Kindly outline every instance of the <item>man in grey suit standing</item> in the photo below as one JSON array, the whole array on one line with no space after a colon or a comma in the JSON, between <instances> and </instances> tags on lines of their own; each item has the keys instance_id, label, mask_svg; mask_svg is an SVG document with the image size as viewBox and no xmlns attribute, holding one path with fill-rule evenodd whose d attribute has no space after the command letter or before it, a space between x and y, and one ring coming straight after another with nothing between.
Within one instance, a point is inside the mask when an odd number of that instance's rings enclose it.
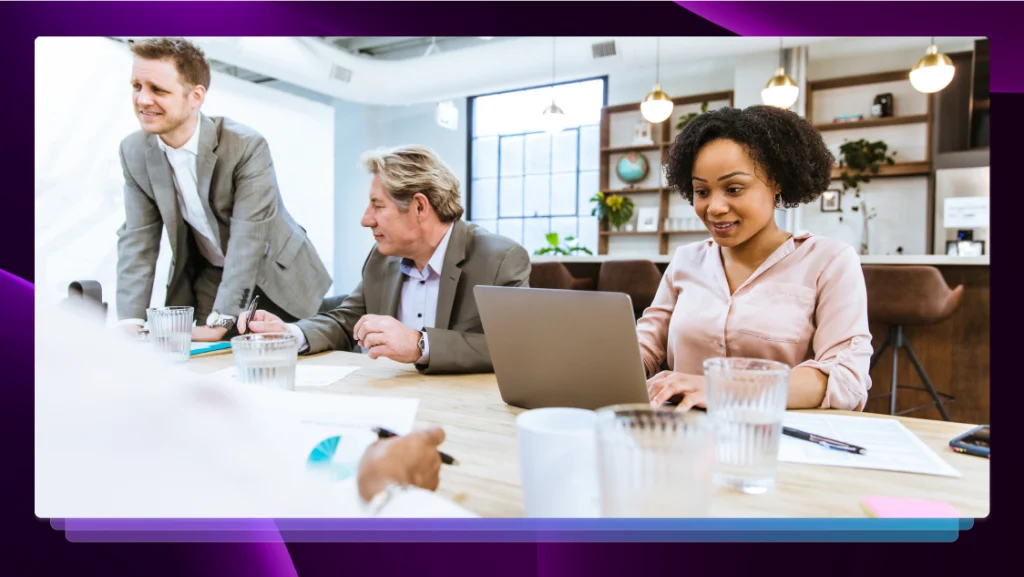
<instances>
[{"instance_id":1,"label":"man in grey suit standing","mask_svg":"<svg viewBox=\"0 0 1024 577\"><path fill-rule=\"evenodd\" d=\"M386 357L398 362L413 363L422 373L469 373L494 371L473 291L475 285L528 286L531 267L528 252L514 241L462 221L458 178L428 147L410 146L366 153L362 165L373 175L367 207L360 224L372 230L376 243L363 266L361 282L336 309L290 325L268 311L258 310L249 325L253 332L292 332L299 338L302 352L314 353L329 349L352 350L355 344L367 349L371 358Z\"/></svg>"},{"instance_id":2,"label":"man in grey suit standing","mask_svg":"<svg viewBox=\"0 0 1024 577\"><path fill-rule=\"evenodd\" d=\"M173 254L168 278L166 306L194 306L197 325L193 330L194 341L218 341L237 334L236 320L254 297L260 295L259 306L287 319L306 318L317 311L332 280L303 228L287 212L280 196L270 151L266 140L254 130L224 117L209 117L199 113L210 83L210 68L201 50L186 40L162 38L133 42L131 49L135 57L132 71L133 107L142 129L124 138L119 149L125 181L125 222L118 232L118 261L117 312L122 324L141 326L151 299L162 228L167 229Z\"/></svg>"}]
</instances>

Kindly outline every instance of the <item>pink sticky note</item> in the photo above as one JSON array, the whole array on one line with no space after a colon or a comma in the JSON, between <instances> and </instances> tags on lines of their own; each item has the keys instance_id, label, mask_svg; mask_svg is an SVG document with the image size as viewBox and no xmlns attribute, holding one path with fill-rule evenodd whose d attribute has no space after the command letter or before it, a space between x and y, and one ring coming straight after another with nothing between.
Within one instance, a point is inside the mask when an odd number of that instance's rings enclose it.
<instances>
[{"instance_id":1,"label":"pink sticky note","mask_svg":"<svg viewBox=\"0 0 1024 577\"><path fill-rule=\"evenodd\" d=\"M873 497L863 499L862 504L870 516L881 518L959 518L957 511L947 502L916 499L907 499L884 497Z\"/></svg>"}]
</instances>

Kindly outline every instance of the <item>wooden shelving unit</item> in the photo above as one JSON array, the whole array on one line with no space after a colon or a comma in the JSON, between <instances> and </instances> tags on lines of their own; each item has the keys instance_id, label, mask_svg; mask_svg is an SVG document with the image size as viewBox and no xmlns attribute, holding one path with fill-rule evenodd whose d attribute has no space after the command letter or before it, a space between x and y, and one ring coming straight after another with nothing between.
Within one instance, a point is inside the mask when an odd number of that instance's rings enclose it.
<instances>
[{"instance_id":1,"label":"wooden shelving unit","mask_svg":"<svg viewBox=\"0 0 1024 577\"><path fill-rule=\"evenodd\" d=\"M871 118L859 121L815 124L815 128L821 131L844 130L859 128L865 128L925 123L928 122L928 114L895 117Z\"/></svg>"},{"instance_id":2,"label":"wooden shelving unit","mask_svg":"<svg viewBox=\"0 0 1024 577\"><path fill-rule=\"evenodd\" d=\"M911 176L926 176L930 174L931 170L931 165L927 162L909 162L907 163L897 163L893 165L884 165L880 167L878 173L869 175L872 178L902 177ZM836 166L832 171L832 179L840 179L840 169Z\"/></svg>"},{"instance_id":3,"label":"wooden shelving unit","mask_svg":"<svg viewBox=\"0 0 1024 577\"><path fill-rule=\"evenodd\" d=\"M669 119L653 126L652 133L653 144L639 145L613 145L611 137L611 124L613 116L624 113L639 114L640 102L603 107L602 111L600 135L600 190L608 194L615 194L624 196L658 194L659 210L658 231L609 231L607 222L600 222L598 249L598 255L608 254L609 242L610 237L653 237L658 239L658 250L661 255L668 255L669 237L676 234L687 234L687 231L665 231L663 225L668 213L671 189L665 186L660 177L660 159L671 144L673 128L678 119L679 113L677 108ZM630 188L612 188L611 177L614 168L611 164L613 155L630 153L633 152L658 152L658 161L649 159L650 171L659 171L658 181L662 186L655 187L645 186ZM733 91L725 91L672 98L673 103L678 107L709 102L709 103L726 101L728 106L733 106Z\"/></svg>"},{"instance_id":4,"label":"wooden shelving unit","mask_svg":"<svg viewBox=\"0 0 1024 577\"><path fill-rule=\"evenodd\" d=\"M898 153L896 165L882 165L877 174L868 174L873 181L895 178L916 177L926 177L927 204L924 208L926 213L925 250L931 249L932 222L931 215L934 204L933 176L934 172L933 154L934 146L935 95L925 95L925 112L921 115L919 105L908 113L900 110L900 97L895 90L894 116L877 118L869 117L859 121L833 123L827 122L827 118L815 117L815 98L825 98L820 92L850 89L869 94L863 87L874 85L902 83L909 87L908 70L901 69L887 72L828 79L809 82L806 109L806 117L813 122L818 130L824 133L844 131L843 136L853 140L863 137L875 141L879 136L861 136L859 130L885 128L890 131L898 131L903 127L924 126L924 160L901 161ZM832 169L831 177L834 181L840 179L841 169L837 166ZM914 92L909 89L904 95ZM820 103L821 108L827 104Z\"/></svg>"}]
</instances>

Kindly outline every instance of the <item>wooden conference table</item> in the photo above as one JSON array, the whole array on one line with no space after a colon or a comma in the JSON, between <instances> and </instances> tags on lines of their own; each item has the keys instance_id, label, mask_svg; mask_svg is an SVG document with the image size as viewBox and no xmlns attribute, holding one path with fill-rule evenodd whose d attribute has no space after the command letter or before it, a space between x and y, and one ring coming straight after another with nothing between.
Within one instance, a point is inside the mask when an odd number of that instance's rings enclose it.
<instances>
[{"instance_id":1,"label":"wooden conference table","mask_svg":"<svg viewBox=\"0 0 1024 577\"><path fill-rule=\"evenodd\" d=\"M332 352L300 357L299 363L319 365L359 365L360 369L328 387L318 388L308 394L334 393L386 397L413 397L419 399L416 427L439 424L448 434L442 449L460 460L459 466L443 467L438 492L482 517L521 517L525 515L519 476L515 416L524 410L507 405L501 400L494 374L456 375L421 375L411 366L348 352ZM934 499L948 502L965 518L987 518L990 500L989 460L952 452L947 445L952 438L970 429L973 425L866 413L870 417L896 418L963 475L959 478L780 462L776 489L764 495L745 495L719 488L713 500L712 515L722 517L865 517L860 499L873 496ZM195 372L210 373L232 365L233 359L229 350L194 357L188 364ZM863 415L855 412L828 411L834 414Z\"/></svg>"}]
</instances>

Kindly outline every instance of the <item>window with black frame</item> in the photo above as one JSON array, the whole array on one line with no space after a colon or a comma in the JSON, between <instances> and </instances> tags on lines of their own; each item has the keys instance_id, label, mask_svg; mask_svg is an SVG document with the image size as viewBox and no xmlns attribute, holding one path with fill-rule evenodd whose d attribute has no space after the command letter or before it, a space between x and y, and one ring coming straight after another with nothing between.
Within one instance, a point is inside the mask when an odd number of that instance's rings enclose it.
<instances>
[{"instance_id":1,"label":"window with black frame","mask_svg":"<svg viewBox=\"0 0 1024 577\"><path fill-rule=\"evenodd\" d=\"M606 77L478 96L470 98L468 220L520 243L531 253L547 244L546 235L550 232L557 232L562 240L573 237L596 254L598 238L598 222L591 214L590 198L599 191L600 133L601 110L606 101ZM541 114L553 99L566 115L565 128L553 135L545 131Z\"/></svg>"}]
</instances>

